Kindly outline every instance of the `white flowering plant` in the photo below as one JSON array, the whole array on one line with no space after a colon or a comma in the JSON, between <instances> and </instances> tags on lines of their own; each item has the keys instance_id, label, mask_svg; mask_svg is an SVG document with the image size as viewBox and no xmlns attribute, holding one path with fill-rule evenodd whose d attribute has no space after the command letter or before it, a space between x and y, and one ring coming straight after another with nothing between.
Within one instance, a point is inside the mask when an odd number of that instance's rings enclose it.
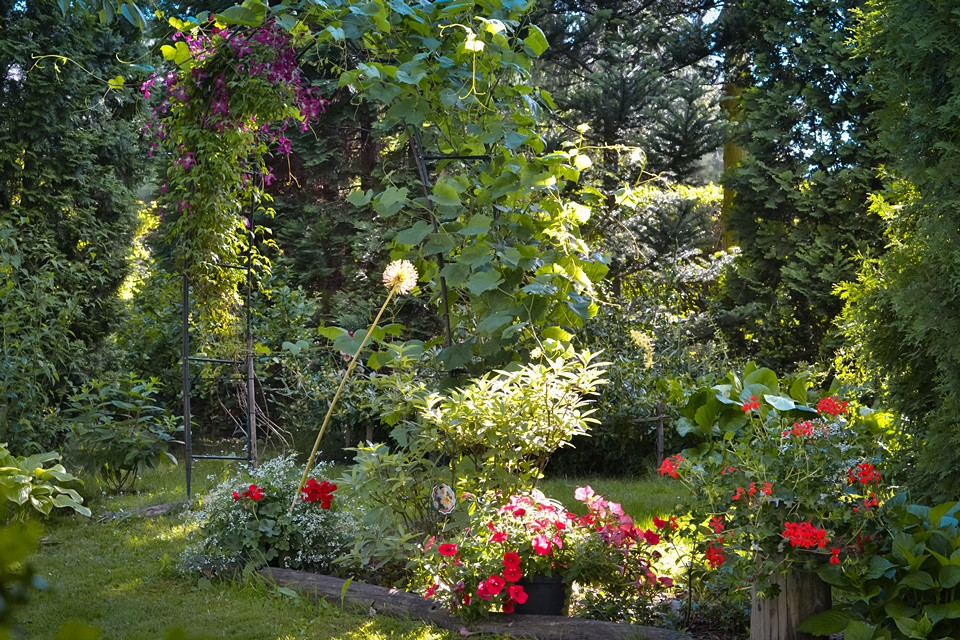
<instances>
[{"instance_id":1,"label":"white flowering plant","mask_svg":"<svg viewBox=\"0 0 960 640\"><path fill-rule=\"evenodd\" d=\"M323 463L314 466L312 476L299 492L299 497L291 511L289 497L297 490L302 470L291 455L271 459L247 476L227 478L196 504L189 514L196 526L185 554L188 565L202 564L213 569L234 565L272 566L330 572L334 570L334 560L343 553L347 545L356 535L357 519L342 503L341 497L336 494L337 486L323 478L329 468Z\"/></svg>"}]
</instances>

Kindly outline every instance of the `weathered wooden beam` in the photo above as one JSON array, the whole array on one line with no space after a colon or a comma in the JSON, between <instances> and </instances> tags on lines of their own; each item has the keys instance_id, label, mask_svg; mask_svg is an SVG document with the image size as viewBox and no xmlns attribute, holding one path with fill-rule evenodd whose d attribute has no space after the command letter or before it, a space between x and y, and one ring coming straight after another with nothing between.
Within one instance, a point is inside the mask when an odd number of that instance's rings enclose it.
<instances>
[{"instance_id":1,"label":"weathered wooden beam","mask_svg":"<svg viewBox=\"0 0 960 640\"><path fill-rule=\"evenodd\" d=\"M390 589L351 580L345 589L346 581L335 577L301 571L265 567L260 574L280 586L314 598L326 598L335 602L341 601L371 609L376 613L419 620L447 629L460 632L464 628L471 634L494 634L536 640L689 640L689 635L671 630L570 617L552 616L494 614L479 622L467 624L443 609L439 603L398 589Z\"/></svg>"}]
</instances>

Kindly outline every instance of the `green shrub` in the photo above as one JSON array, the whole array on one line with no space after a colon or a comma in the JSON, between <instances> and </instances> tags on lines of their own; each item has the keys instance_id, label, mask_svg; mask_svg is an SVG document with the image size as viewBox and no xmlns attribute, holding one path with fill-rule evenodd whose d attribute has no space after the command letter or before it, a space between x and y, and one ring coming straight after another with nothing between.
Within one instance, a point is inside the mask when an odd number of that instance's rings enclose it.
<instances>
[{"instance_id":1,"label":"green shrub","mask_svg":"<svg viewBox=\"0 0 960 640\"><path fill-rule=\"evenodd\" d=\"M355 517L339 496L332 492L328 484L325 492L309 481L291 513L290 504L299 483L302 466L296 464L292 455L271 459L247 476L227 478L196 504L190 515L197 526L185 554L188 568L208 567L215 570L233 565L274 566L330 572L334 567L334 560L342 554L349 540L358 535ZM329 469L322 463L312 470L318 478ZM319 495L335 496L328 501Z\"/></svg>"},{"instance_id":2,"label":"green shrub","mask_svg":"<svg viewBox=\"0 0 960 640\"><path fill-rule=\"evenodd\" d=\"M887 552L859 562L823 566L818 573L847 601L842 607L818 614L805 621L799 628L815 635L826 635L842 632L848 640L927 638L960 638L960 601L956 597L957 586L960 582L960 528L958 524L959 502L951 502L932 507L906 503L906 494L899 494L885 504L883 515L887 528L885 542Z\"/></svg>"},{"instance_id":3,"label":"green shrub","mask_svg":"<svg viewBox=\"0 0 960 640\"><path fill-rule=\"evenodd\" d=\"M402 580L410 558L415 556L424 537L439 532L440 518L429 510L432 487L448 483L458 496L466 492L481 496L500 490L505 495L534 487L551 455L560 447L570 446L572 438L586 433L593 422L588 404L602 380L603 366L592 353L554 355L511 371L495 372L476 379L460 388L442 392L430 392L420 378L398 371L377 379L378 390L387 397L397 397L399 409L386 417L396 425L390 435L398 446L394 451L382 443L357 448L356 463L340 481L362 507L362 530L348 558L353 567L377 572L369 578L387 582ZM463 509L453 514L466 526Z\"/></svg>"},{"instance_id":4,"label":"green shrub","mask_svg":"<svg viewBox=\"0 0 960 640\"><path fill-rule=\"evenodd\" d=\"M5 444L0 444L0 496L5 504L11 502L16 505L13 515L14 519L25 520L31 509L44 515L48 514L55 508L69 508L89 518L92 512L82 505L82 498L75 490L66 485L81 483L76 477L68 473L60 463L47 468L43 465L60 459L60 455L54 452L41 453L26 457L15 457L7 449Z\"/></svg>"},{"instance_id":5,"label":"green shrub","mask_svg":"<svg viewBox=\"0 0 960 640\"><path fill-rule=\"evenodd\" d=\"M134 488L137 477L149 468L154 468L165 459L177 464L176 458L166 450L174 441L173 434L183 428L175 426L175 419L155 403L155 397L161 387L157 379L143 380L130 373L129 377L113 382L95 380L84 386L70 399L73 422L75 451L78 457L91 471L100 475L116 492Z\"/></svg>"}]
</instances>

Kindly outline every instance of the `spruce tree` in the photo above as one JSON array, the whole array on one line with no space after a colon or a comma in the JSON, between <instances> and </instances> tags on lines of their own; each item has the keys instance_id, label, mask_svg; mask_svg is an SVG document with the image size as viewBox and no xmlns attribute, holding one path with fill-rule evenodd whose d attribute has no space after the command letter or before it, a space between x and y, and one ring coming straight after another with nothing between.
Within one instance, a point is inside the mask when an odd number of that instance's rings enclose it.
<instances>
[{"instance_id":1,"label":"spruce tree","mask_svg":"<svg viewBox=\"0 0 960 640\"><path fill-rule=\"evenodd\" d=\"M868 59L854 49L849 36L861 3L857 0L767 1L751 0L727 17L729 29L741 35L727 44L728 75L747 87L733 104L738 112L733 136L744 157L723 182L733 204L724 218L725 231L741 252L724 277L718 320L736 351L782 370L802 361L813 362L831 358L839 339L833 323L842 303L833 290L838 283L856 276L856 255L878 250L882 244L876 219L868 216L869 195L880 186L875 174L883 158L867 120L871 110L863 79Z\"/></svg>"}]
</instances>

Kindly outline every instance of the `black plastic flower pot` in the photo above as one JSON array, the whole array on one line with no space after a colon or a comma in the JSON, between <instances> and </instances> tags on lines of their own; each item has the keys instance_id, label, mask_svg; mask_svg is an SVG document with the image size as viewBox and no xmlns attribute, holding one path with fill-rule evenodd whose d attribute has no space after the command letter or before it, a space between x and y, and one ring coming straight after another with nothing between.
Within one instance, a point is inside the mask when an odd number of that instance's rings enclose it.
<instances>
[{"instance_id":1,"label":"black plastic flower pot","mask_svg":"<svg viewBox=\"0 0 960 640\"><path fill-rule=\"evenodd\" d=\"M523 605L515 604L515 613L526 615L546 615L559 616L565 614L567 597L569 591L568 586L559 575L543 576L536 575L522 578L517 584L523 586L528 598Z\"/></svg>"}]
</instances>

